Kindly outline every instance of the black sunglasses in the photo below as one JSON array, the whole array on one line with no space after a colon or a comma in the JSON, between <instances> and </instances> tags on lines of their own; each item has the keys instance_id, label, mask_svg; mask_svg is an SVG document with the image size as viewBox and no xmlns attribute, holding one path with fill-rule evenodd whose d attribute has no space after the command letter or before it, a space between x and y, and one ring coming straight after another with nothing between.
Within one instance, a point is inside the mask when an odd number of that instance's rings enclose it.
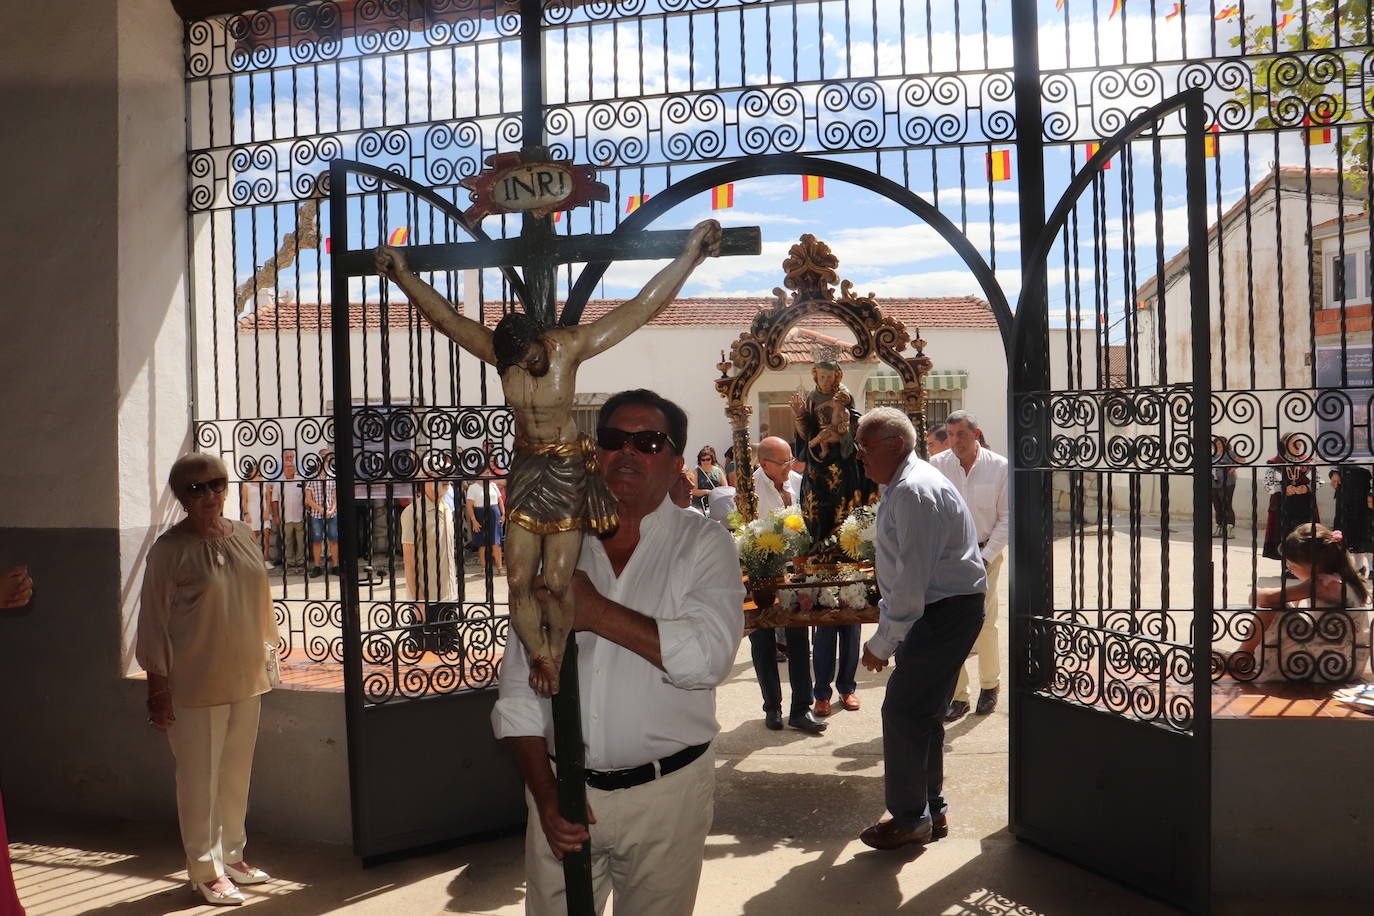
<instances>
[{"instance_id":1,"label":"black sunglasses","mask_svg":"<svg viewBox=\"0 0 1374 916\"><path fill-rule=\"evenodd\" d=\"M199 497L207 492L221 493L225 491L228 483L227 478L219 477L207 481L191 483L186 485L186 490L189 496Z\"/></svg>"},{"instance_id":2,"label":"black sunglasses","mask_svg":"<svg viewBox=\"0 0 1374 916\"><path fill-rule=\"evenodd\" d=\"M611 427L602 427L597 430L597 446L606 451L618 451L623 449L628 442L635 450L644 454L658 454L673 443L667 433L655 430L646 430L631 432Z\"/></svg>"}]
</instances>

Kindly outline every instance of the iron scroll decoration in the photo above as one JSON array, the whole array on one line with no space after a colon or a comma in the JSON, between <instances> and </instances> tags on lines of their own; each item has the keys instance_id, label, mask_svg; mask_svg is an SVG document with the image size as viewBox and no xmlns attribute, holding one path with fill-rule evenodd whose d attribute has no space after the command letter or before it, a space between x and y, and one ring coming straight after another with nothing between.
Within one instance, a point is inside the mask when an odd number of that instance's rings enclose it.
<instances>
[{"instance_id":1,"label":"iron scroll decoration","mask_svg":"<svg viewBox=\"0 0 1374 916\"><path fill-rule=\"evenodd\" d=\"M837 277L838 259L826 244L808 232L792 247L783 263L784 284L792 293L774 288L775 303L755 316L748 331L741 333L731 347L729 357L716 365L721 374L714 384L726 402L725 413L730 423L736 463L736 506L744 521L756 518L757 504L753 486L754 467L750 459L749 418L753 411L747 400L750 390L764 370L783 370L789 363L781 348L789 331L804 316L822 314L836 318L850 329L856 342L847 350L856 361L876 356L902 379L902 405L916 428L918 454L925 458L925 418L926 397L922 382L934 363L924 352L926 342L919 338L919 328L914 341L901 321L883 315L873 295L855 296L852 282ZM915 356L902 356L909 343L915 344Z\"/></svg>"}]
</instances>

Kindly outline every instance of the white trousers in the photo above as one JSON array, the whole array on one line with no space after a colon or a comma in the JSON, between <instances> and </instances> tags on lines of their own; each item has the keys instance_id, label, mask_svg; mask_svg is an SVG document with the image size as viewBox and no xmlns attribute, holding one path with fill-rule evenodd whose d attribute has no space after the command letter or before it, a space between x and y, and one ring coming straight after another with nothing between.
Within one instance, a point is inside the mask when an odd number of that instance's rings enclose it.
<instances>
[{"instance_id":1,"label":"white trousers","mask_svg":"<svg viewBox=\"0 0 1374 916\"><path fill-rule=\"evenodd\" d=\"M630 916L692 916L699 883L705 842L713 817L714 791L714 754L711 748L683 769L643 785L611 792L587 787L588 804L597 822L590 825L592 881L597 914L603 913L612 889L615 894L615 913ZM567 909L562 863L551 852L531 796L525 793L529 815L525 848L527 879L526 913L535 916L565 916Z\"/></svg>"},{"instance_id":2,"label":"white trousers","mask_svg":"<svg viewBox=\"0 0 1374 916\"><path fill-rule=\"evenodd\" d=\"M977 655L980 685L981 689L991 689L998 686L1000 679L999 638L998 624L999 604L997 594L998 582L1006 553L1004 549L986 569L987 585L984 622L974 645L974 651ZM966 663L960 666L953 699L969 702L969 679Z\"/></svg>"},{"instance_id":3,"label":"white trousers","mask_svg":"<svg viewBox=\"0 0 1374 916\"><path fill-rule=\"evenodd\" d=\"M224 873L224 865L241 863L246 842L245 823L251 768L260 717L260 696L230 704L193 708L174 707L175 723L166 731L175 759L178 817L190 880L209 883Z\"/></svg>"}]
</instances>

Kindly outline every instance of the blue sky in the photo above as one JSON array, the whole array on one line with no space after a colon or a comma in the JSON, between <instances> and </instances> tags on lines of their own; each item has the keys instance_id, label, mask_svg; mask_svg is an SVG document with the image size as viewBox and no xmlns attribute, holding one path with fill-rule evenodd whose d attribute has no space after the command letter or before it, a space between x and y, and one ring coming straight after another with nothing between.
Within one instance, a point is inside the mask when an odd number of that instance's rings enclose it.
<instances>
[{"instance_id":1,"label":"blue sky","mask_svg":"<svg viewBox=\"0 0 1374 916\"><path fill-rule=\"evenodd\" d=\"M622 63L613 72L606 61L641 60L639 32L621 25L555 30L548 44L549 101L564 100L564 74L585 74L585 81L571 81L566 96L571 102L639 91L671 95L714 75L693 76L694 68L720 66L724 84L742 76L777 100L776 86L792 79L866 78L902 115L884 117L863 97L825 116L841 131L878 118L889 145L911 115L963 117L964 99L977 99L983 74L943 83L955 96L893 101L904 54L907 72L981 67L1010 62L1009 0L989 0L986 38L977 3L964 3L959 31L955 31L951 5L937 4L930 43L909 20L906 46L885 36L898 35L897 3L879 2L876 23L865 4L852 4L848 23L829 5L795 7L762 5L721 13L722 29L688 31L687 17L668 20L669 52L644 56L642 73ZM828 180L824 199L802 203L800 176L779 176L736 183L734 209L712 212L708 194L682 205L655 224L655 228L684 228L713 215L727 225L760 225L765 249L759 257L721 259L702 266L683 291L688 296L768 295L781 281L780 265L787 249L805 231L828 242L841 261L841 276L880 296L980 295L977 284L942 239L902 208L864 190ZM377 128L379 137L419 113L452 125L513 106L517 81L492 79L510 48L486 48L344 63L336 83L325 67L294 80L241 77L236 102L236 139L267 136L282 124L288 93L312 95L356 82L357 95L293 121L319 130ZM1080 119L1073 136L1089 140L1108 106L1136 107L1132 85L1151 103L1179 81L1178 66L1134 67L1136 61L1177 59L1185 50L1179 26L1186 25L1189 54L1233 53L1227 40L1241 28L1238 19L1214 24L1206 4L1169 23L1162 19L1172 4L1159 3L1152 36L1147 2L1128 0L1123 14L1108 20L1109 3L1094 5L1068 0L1062 13L1048 0L1041 4L1041 61L1044 68L1076 68L1059 79L1070 95L1045 107ZM995 241L997 274L1013 303L1017 288L1019 231L1015 180L993 184L991 207L984 175L986 152L1010 146L999 142L939 149L939 187L930 173L931 154L925 148L909 155L910 187L938 205L990 259ZM1118 165L1107 177L1107 218L1102 229L1112 310L1127 308ZM1165 258L1175 254L1185 240L1181 141L1162 143ZM660 190L666 179L662 168L622 170L616 200L572 217L572 231L606 230L624 213L626 195ZM240 215L236 259L240 279L274 251L280 234L291 227L284 207L275 227L260 208L256 228ZM1152 177L1140 168L1135 188L1137 243L1144 281L1155 259ZM713 135L710 126L722 116L710 100L739 105L739 90L724 90L681 116L666 133ZM1222 208L1238 200L1246 184L1239 136L1222 139ZM628 261L609 270L598 294L617 297L634 294L659 263ZM1049 204L1068 180L1070 152L1081 163L1087 150L1079 143L1046 149ZM282 285L302 288L300 299L312 302L328 263L307 252ZM1250 183L1260 180L1275 157L1270 135L1254 136L1249 157ZM611 124L593 135L620 155L637 133L633 125ZM1300 130L1281 134L1279 161L1288 166L1305 162ZM1051 272L1052 319L1063 321L1065 292L1062 269ZM760 23L769 12L775 17L772 67L765 60ZM660 46L664 27L651 19L643 32L643 49ZM770 111L754 119L767 130L787 125L787 114ZM1313 166L1335 165L1334 146L1312 148ZM1087 230L1080 239L1080 260L1090 269L1095 241ZM722 158L740 155L736 134L723 130ZM900 179L900 153L883 154L884 172ZM1104 101L1118 76L1126 89L1120 102ZM961 162L968 175L968 196L961 202L958 175ZM744 23L745 39L731 38L732 15ZM978 139L985 124L975 115L966 139ZM379 151L377 161L405 161L407 154ZM789 44L779 39L790 30L799 35L795 59ZM813 87L804 90L812 112L818 109ZM1219 103L1231 93L1212 89L1208 98ZM1149 157L1149 143L1139 143L1136 156ZM483 228L499 234L497 221L489 218ZM673 175L680 177L698 166L678 166ZM872 168L874 155L855 158Z\"/></svg>"}]
</instances>

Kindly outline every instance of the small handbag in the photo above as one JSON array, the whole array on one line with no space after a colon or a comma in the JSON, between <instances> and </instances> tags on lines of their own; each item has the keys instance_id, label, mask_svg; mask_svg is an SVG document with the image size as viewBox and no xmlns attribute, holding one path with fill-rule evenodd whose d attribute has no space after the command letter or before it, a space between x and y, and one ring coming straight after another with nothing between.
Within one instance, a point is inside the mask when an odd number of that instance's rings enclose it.
<instances>
[{"instance_id":1,"label":"small handbag","mask_svg":"<svg viewBox=\"0 0 1374 916\"><path fill-rule=\"evenodd\" d=\"M275 688L279 686L281 681L281 673L277 650L277 645L274 643L264 643L266 651L266 672L270 687Z\"/></svg>"}]
</instances>

